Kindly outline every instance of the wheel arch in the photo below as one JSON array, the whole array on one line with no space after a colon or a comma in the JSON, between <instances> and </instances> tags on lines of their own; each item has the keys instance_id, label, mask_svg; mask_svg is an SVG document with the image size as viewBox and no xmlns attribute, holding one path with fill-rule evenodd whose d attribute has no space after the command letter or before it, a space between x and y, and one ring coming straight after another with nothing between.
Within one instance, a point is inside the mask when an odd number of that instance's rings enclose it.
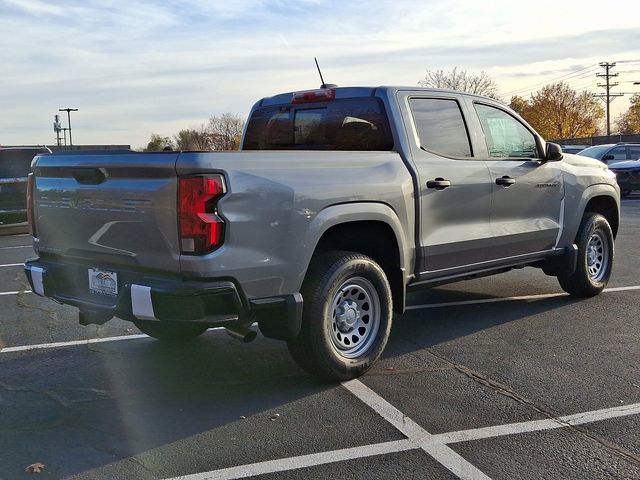
<instances>
[{"instance_id":1,"label":"wheel arch","mask_svg":"<svg viewBox=\"0 0 640 480\"><path fill-rule=\"evenodd\" d=\"M616 237L619 226L619 207L614 197L607 195L598 195L589 199L584 209L584 213L589 212L598 213L605 217L610 224L614 238Z\"/></svg>"},{"instance_id":2,"label":"wheel arch","mask_svg":"<svg viewBox=\"0 0 640 480\"><path fill-rule=\"evenodd\" d=\"M305 261L304 273L300 280L301 284L313 257L317 254L333 250L355 251L368 256L375 260L385 272L391 287L395 312L404 313L406 284L406 269L411 263L411 252L400 221L394 211L386 204L368 202L366 203L355 203L332 206L322 211L316 218L309 234L314 236L313 247Z\"/></svg>"}]
</instances>

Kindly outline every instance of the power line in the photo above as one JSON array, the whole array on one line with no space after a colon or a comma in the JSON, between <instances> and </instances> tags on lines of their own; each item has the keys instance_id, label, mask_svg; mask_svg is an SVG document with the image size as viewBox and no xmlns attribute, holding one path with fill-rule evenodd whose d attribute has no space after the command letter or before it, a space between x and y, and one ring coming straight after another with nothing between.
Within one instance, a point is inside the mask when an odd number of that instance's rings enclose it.
<instances>
[{"instance_id":1,"label":"power line","mask_svg":"<svg viewBox=\"0 0 640 480\"><path fill-rule=\"evenodd\" d=\"M617 97L623 96L623 93L611 94L610 89L618 85L618 82L610 82L610 79L618 76L618 73L612 74L609 71L616 65L615 61L611 63L605 62L598 64L605 69L605 73L600 73L596 74L596 77L605 78L606 82L605 84L598 83L597 86L605 88L606 93L602 94L594 94L594 97L602 98L605 102L606 110L606 116L607 136L610 136L610 103Z\"/></svg>"},{"instance_id":2,"label":"power line","mask_svg":"<svg viewBox=\"0 0 640 480\"><path fill-rule=\"evenodd\" d=\"M584 72L587 70L591 70L595 71L597 69L597 65L593 64L575 71L547 80L539 82L535 84L505 92L504 91L504 95L515 94L521 92L528 92L539 86L546 85L546 84L555 82L559 80L571 78L583 73L583 75L589 75L593 72Z\"/></svg>"}]
</instances>

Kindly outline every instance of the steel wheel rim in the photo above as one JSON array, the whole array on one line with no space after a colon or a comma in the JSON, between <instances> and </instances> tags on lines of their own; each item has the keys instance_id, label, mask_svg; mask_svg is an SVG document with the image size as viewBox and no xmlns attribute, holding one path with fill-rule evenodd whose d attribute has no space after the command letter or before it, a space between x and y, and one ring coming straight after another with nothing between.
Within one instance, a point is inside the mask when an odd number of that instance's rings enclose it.
<instances>
[{"instance_id":1,"label":"steel wheel rim","mask_svg":"<svg viewBox=\"0 0 640 480\"><path fill-rule=\"evenodd\" d=\"M601 231L598 230L593 232L588 242L586 252L587 268L588 274L591 280L598 282L603 280L607 272L609 260L609 255L608 240Z\"/></svg>"},{"instance_id":2,"label":"steel wheel rim","mask_svg":"<svg viewBox=\"0 0 640 480\"><path fill-rule=\"evenodd\" d=\"M361 277L354 277L345 281L337 290L332 301L328 328L333 347L342 356L349 359L358 358L370 350L376 339L381 321L380 297L376 289L370 281Z\"/></svg>"}]
</instances>

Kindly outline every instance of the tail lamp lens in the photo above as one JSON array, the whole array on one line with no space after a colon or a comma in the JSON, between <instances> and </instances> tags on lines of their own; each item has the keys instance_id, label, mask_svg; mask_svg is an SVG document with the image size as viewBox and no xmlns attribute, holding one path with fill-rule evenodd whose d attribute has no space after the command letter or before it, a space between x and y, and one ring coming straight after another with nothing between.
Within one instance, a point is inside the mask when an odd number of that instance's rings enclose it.
<instances>
[{"instance_id":1,"label":"tail lamp lens","mask_svg":"<svg viewBox=\"0 0 640 480\"><path fill-rule=\"evenodd\" d=\"M34 195L35 179L33 173L29 173L27 183L27 218L31 234L35 237L36 235L35 219L34 214Z\"/></svg>"},{"instance_id":2,"label":"tail lamp lens","mask_svg":"<svg viewBox=\"0 0 640 480\"><path fill-rule=\"evenodd\" d=\"M210 252L222 244L224 237L224 220L217 215L217 200L226 193L224 178L220 175L205 176L179 177L178 205L179 227L181 250L183 254L200 255Z\"/></svg>"}]
</instances>

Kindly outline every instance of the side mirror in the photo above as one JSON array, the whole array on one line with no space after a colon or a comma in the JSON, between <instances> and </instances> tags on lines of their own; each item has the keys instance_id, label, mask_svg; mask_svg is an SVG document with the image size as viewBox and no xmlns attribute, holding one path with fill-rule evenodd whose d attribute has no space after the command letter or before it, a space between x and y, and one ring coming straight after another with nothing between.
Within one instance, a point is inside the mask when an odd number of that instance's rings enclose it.
<instances>
[{"instance_id":1,"label":"side mirror","mask_svg":"<svg viewBox=\"0 0 640 480\"><path fill-rule=\"evenodd\" d=\"M546 150L544 160L547 161L559 161L563 159L562 149L561 149L560 145L550 142L546 142Z\"/></svg>"},{"instance_id":2,"label":"side mirror","mask_svg":"<svg viewBox=\"0 0 640 480\"><path fill-rule=\"evenodd\" d=\"M602 159L602 161L607 162L605 161L612 160L615 158L614 155L610 154L606 154Z\"/></svg>"}]
</instances>

